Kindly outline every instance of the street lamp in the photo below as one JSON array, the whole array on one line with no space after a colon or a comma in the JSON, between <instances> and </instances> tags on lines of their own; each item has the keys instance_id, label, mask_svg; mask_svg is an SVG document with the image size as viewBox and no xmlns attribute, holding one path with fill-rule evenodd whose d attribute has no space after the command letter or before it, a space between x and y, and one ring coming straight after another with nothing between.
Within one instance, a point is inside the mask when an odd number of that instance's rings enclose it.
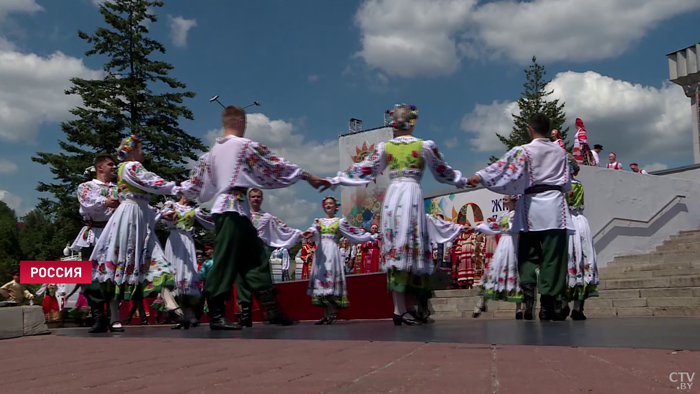
<instances>
[{"instance_id":1,"label":"street lamp","mask_svg":"<svg viewBox=\"0 0 700 394\"><path fill-rule=\"evenodd\" d=\"M65 257L69 257L71 255L70 244L67 244L63 251L63 253Z\"/></svg>"},{"instance_id":2,"label":"street lamp","mask_svg":"<svg viewBox=\"0 0 700 394\"><path fill-rule=\"evenodd\" d=\"M692 122L692 131L694 158L695 164L700 164L700 120L698 103L700 99L700 43L689 47L667 54L669 69L669 79L674 83L682 87L687 97L691 98Z\"/></svg>"},{"instance_id":3,"label":"street lamp","mask_svg":"<svg viewBox=\"0 0 700 394\"><path fill-rule=\"evenodd\" d=\"M224 108L227 108L218 100L220 96L216 95L209 99L209 102L216 102ZM244 109L245 109L252 106L261 106L260 102L256 101L254 101L254 102L250 104L243 107L241 108Z\"/></svg>"}]
</instances>

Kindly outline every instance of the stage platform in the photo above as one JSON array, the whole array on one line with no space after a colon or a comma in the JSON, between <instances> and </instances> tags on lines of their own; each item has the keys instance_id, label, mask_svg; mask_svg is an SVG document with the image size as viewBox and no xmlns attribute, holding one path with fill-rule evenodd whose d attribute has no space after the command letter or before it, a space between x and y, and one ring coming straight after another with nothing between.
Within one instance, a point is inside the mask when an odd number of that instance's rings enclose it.
<instances>
[{"instance_id":1,"label":"stage platform","mask_svg":"<svg viewBox=\"0 0 700 394\"><path fill-rule=\"evenodd\" d=\"M167 326L127 326L124 333L88 334L86 328L61 329L53 331L56 335L73 337L94 338L117 337L159 339L254 339L393 342L452 343L461 344L541 346L635 348L700 351L700 343L696 338L700 330L700 319L690 318L604 318L575 322L570 320L559 322L522 321L499 319L474 319L442 320L433 324L411 327L395 327L390 320L370 321L342 321L330 326L317 326L310 322L304 322L296 326L282 327L258 324L240 331L211 331L207 324L187 330L172 330Z\"/></svg>"},{"instance_id":2,"label":"stage platform","mask_svg":"<svg viewBox=\"0 0 700 394\"><path fill-rule=\"evenodd\" d=\"M51 333L45 323L45 317L41 306L12 306L10 307L0 307L0 339L4 339L15 338L23 336L42 335Z\"/></svg>"}]
</instances>

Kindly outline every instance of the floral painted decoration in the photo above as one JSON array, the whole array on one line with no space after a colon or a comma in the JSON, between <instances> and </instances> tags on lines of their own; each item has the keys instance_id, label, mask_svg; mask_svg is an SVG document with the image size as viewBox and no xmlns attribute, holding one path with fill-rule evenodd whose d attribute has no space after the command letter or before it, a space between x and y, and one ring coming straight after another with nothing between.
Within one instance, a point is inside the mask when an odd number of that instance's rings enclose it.
<instances>
[{"instance_id":1,"label":"floral painted decoration","mask_svg":"<svg viewBox=\"0 0 700 394\"><path fill-rule=\"evenodd\" d=\"M339 203L338 199L333 196L327 196L322 199L322 209L326 200L330 199L334 200L336 208L336 212L338 211L340 206L340 201Z\"/></svg>"},{"instance_id":2,"label":"floral painted decoration","mask_svg":"<svg viewBox=\"0 0 700 394\"><path fill-rule=\"evenodd\" d=\"M124 140L120 146L118 153L118 157L119 161L124 161L128 156L131 151L135 148L139 141L136 135L131 135Z\"/></svg>"},{"instance_id":3,"label":"floral painted decoration","mask_svg":"<svg viewBox=\"0 0 700 394\"><path fill-rule=\"evenodd\" d=\"M406 130L415 125L415 121L418 117L418 111L415 105L401 104L395 104L394 109L385 111L389 116L393 116L394 112L397 108L404 107L408 107L411 111L411 115L412 115L410 120L402 124L398 124L394 121L390 122L388 126L394 129L402 130Z\"/></svg>"}]
</instances>

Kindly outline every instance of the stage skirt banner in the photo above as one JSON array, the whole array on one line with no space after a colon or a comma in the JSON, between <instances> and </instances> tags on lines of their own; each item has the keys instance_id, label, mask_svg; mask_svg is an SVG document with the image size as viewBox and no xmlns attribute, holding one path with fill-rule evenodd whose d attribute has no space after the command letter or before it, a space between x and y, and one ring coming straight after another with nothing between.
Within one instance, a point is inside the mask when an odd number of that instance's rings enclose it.
<instances>
[{"instance_id":1,"label":"stage skirt banner","mask_svg":"<svg viewBox=\"0 0 700 394\"><path fill-rule=\"evenodd\" d=\"M488 189L478 189L476 190L464 191L431 198L425 198L425 211L429 214L442 214L446 220L456 223L465 224L467 221L473 225L484 222L490 217L496 217L506 213L506 209L503 204L503 195L489 191Z\"/></svg>"},{"instance_id":2,"label":"stage skirt banner","mask_svg":"<svg viewBox=\"0 0 700 394\"><path fill-rule=\"evenodd\" d=\"M361 227L369 231L372 224L380 224L381 207L389 184L388 174L385 170L376 180L365 187L341 187L341 207L342 215L354 226ZM393 138L393 130L389 127L372 130L343 136L339 138L340 162L340 171L344 171L354 163L360 162L372 154L378 143L388 141Z\"/></svg>"}]
</instances>

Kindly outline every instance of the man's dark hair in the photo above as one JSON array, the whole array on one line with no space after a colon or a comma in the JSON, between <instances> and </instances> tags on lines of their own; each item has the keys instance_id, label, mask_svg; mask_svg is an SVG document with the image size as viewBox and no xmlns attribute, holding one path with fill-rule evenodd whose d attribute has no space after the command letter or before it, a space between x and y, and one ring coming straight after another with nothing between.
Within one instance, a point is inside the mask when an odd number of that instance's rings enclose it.
<instances>
[{"instance_id":1,"label":"man's dark hair","mask_svg":"<svg viewBox=\"0 0 700 394\"><path fill-rule=\"evenodd\" d=\"M544 137L549 137L551 132L550 125L550 121L547 116L541 113L537 113L532 116L530 121L530 125L536 133Z\"/></svg>"},{"instance_id":2,"label":"man's dark hair","mask_svg":"<svg viewBox=\"0 0 700 394\"><path fill-rule=\"evenodd\" d=\"M107 154L103 154L96 157L94 161L94 165L97 166L109 160L109 161L116 162L112 156Z\"/></svg>"},{"instance_id":3,"label":"man's dark hair","mask_svg":"<svg viewBox=\"0 0 700 394\"><path fill-rule=\"evenodd\" d=\"M258 192L263 196L264 194L262 190L257 188L252 188L254 189L250 189L248 193L249 197L252 192Z\"/></svg>"}]
</instances>

